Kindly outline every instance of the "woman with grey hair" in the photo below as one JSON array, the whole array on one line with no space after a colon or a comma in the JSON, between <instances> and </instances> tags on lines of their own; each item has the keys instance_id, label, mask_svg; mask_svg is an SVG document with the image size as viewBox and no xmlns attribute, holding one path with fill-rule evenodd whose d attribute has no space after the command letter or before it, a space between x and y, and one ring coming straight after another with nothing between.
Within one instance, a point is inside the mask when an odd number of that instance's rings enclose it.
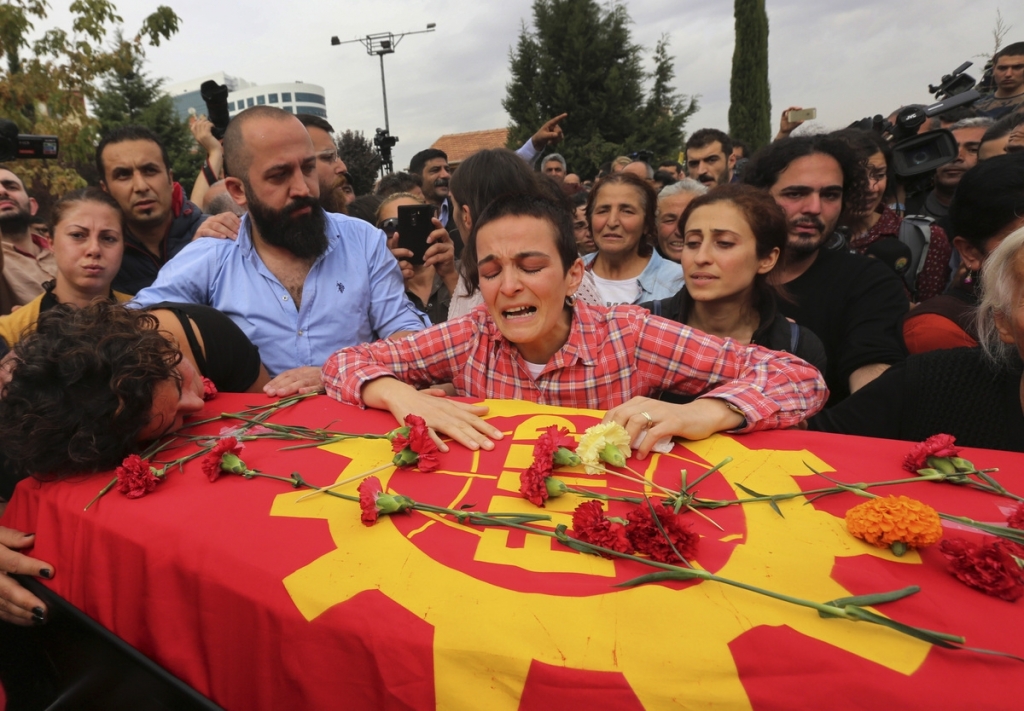
<instances>
[{"instance_id":1,"label":"woman with grey hair","mask_svg":"<svg viewBox=\"0 0 1024 711\"><path fill-rule=\"evenodd\" d=\"M832 409L826 410L807 421L812 430L917 441L940 432L955 435L958 445L1024 452L1024 304L1024 227L1012 232L989 256L982 269L983 294L978 309L979 347L934 351L909 357Z\"/></svg>"}]
</instances>

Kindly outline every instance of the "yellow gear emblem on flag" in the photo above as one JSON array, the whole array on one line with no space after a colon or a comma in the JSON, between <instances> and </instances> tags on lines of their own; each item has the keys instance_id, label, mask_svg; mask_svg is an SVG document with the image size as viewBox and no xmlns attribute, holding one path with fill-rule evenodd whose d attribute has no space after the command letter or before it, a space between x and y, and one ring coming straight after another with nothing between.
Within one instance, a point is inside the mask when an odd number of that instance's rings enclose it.
<instances>
[{"instance_id":1,"label":"yellow gear emblem on flag","mask_svg":"<svg viewBox=\"0 0 1024 711\"><path fill-rule=\"evenodd\" d=\"M906 636L880 635L877 627L821 618L811 610L724 585L707 582L616 588L613 583L654 571L639 564L616 562L575 552L547 537L515 533L500 527L480 529L417 513L410 517L384 517L371 529L362 525L356 504L324 495L296 503L301 492L277 495L271 515L327 519L336 548L283 580L300 613L310 621L362 591L376 589L433 627L436 707L516 710L532 660L573 669L622 673L644 708L715 706L750 708L728 643L753 627L787 625L801 633L909 676L923 663L931 646ZM725 510L742 519L741 532L720 532L703 523L699 563L719 575L800 598L825 601L852 594L829 576L836 558L865 555L865 547L846 533L842 520L796 499L780 502L784 519L763 503L706 512L717 520ZM391 481L396 492L455 509L470 503L475 510L534 512L539 510L519 495L519 471L529 466L538 430L554 424L578 432L599 421L603 413L506 401L487 401L490 421L515 423L492 453L472 454L458 446L468 465L460 470L450 463L460 457L444 455L441 470L428 474L403 472L405 485L415 477L435 483L436 497L418 496ZM719 481L734 498L747 496L733 481L767 493L798 491L797 477L812 475L804 463L826 472L834 470L808 451L749 450L732 437L717 436L676 447L671 455L654 455L645 463L647 473L672 471L678 489L678 469L688 468L691 480L712 464L732 456ZM328 445L327 450L352 459L337 480L371 469L392 457L387 440L356 440ZM437 525L457 530L462 546L445 552L446 564L436 560L437 549L426 542ZM581 499L571 494L546 502L554 524L571 525L571 513ZM570 485L599 490L615 483L574 470L557 469L556 474ZM869 554L910 564L921 562L914 551L899 559L874 548ZM728 552L712 567L704 554L711 543ZM504 458L497 471L479 464L488 454ZM557 594L565 580L573 580L576 594ZM489 502L477 498L485 486L492 492ZM463 550L468 551L464 560L450 563ZM616 572L616 566L628 565L626 576ZM379 477L387 487L390 478L386 471Z\"/></svg>"}]
</instances>

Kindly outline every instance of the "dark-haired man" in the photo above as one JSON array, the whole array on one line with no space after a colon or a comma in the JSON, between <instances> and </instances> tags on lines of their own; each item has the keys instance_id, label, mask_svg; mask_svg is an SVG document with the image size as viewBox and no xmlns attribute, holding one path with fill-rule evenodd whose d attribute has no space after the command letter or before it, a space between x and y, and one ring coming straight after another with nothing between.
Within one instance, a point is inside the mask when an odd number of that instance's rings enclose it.
<instances>
[{"instance_id":1,"label":"dark-haired man","mask_svg":"<svg viewBox=\"0 0 1024 711\"><path fill-rule=\"evenodd\" d=\"M986 259L1010 233L1024 226L1024 155L1007 154L990 158L965 173L957 188L950 210L953 240L966 274L956 278L944 293L922 303L912 311L903 324L903 337L908 350L913 354L942 349L975 346L979 339L976 326L977 305L980 297L978 273Z\"/></svg>"},{"instance_id":2,"label":"dark-haired man","mask_svg":"<svg viewBox=\"0 0 1024 711\"><path fill-rule=\"evenodd\" d=\"M732 171L736 161L731 140L727 134L717 129L705 128L697 131L689 137L685 145L687 173L690 178L701 182L709 188L732 182Z\"/></svg>"},{"instance_id":3,"label":"dark-haired man","mask_svg":"<svg viewBox=\"0 0 1024 711\"><path fill-rule=\"evenodd\" d=\"M333 137L334 130L330 123L324 118L308 114L298 114L297 118L306 128L317 156L317 173L320 190L319 202L325 211L333 213L342 213L344 209L355 197L348 174L346 165L339 155L337 146Z\"/></svg>"},{"instance_id":4,"label":"dark-haired man","mask_svg":"<svg viewBox=\"0 0 1024 711\"><path fill-rule=\"evenodd\" d=\"M461 254L463 242L453 215L454 212L449 194L449 183L451 175L447 154L440 149L430 148L416 153L410 161L409 172L420 178L420 185L424 199L438 208L438 217L448 232L455 246L457 259Z\"/></svg>"},{"instance_id":5,"label":"dark-haired man","mask_svg":"<svg viewBox=\"0 0 1024 711\"><path fill-rule=\"evenodd\" d=\"M402 171L386 175L380 179L373 194L381 198L384 198L397 193L406 192L423 198L423 194L418 176Z\"/></svg>"},{"instance_id":6,"label":"dark-haired man","mask_svg":"<svg viewBox=\"0 0 1024 711\"><path fill-rule=\"evenodd\" d=\"M56 277L57 269L55 257L44 240L32 234L30 227L38 205L28 194L21 179L5 166L0 165L0 231L4 261L0 262L3 277L10 289L13 303L5 304L0 316L9 312L12 306L26 304L43 292L43 283Z\"/></svg>"},{"instance_id":7,"label":"dark-haired man","mask_svg":"<svg viewBox=\"0 0 1024 711\"><path fill-rule=\"evenodd\" d=\"M111 286L117 291L132 294L153 283L162 267L196 237L205 236L227 237L233 235L232 229L219 219L206 220L199 207L185 198L181 186L174 181L166 150L155 133L141 126L126 126L114 130L103 137L96 151L96 161L101 187L117 201L124 215L127 228L124 237L125 247L121 267Z\"/></svg>"},{"instance_id":8,"label":"dark-haired man","mask_svg":"<svg viewBox=\"0 0 1024 711\"><path fill-rule=\"evenodd\" d=\"M910 306L898 276L882 262L846 251L841 242L830 245L844 205L862 205L867 187L866 176L856 154L844 142L825 136L780 139L756 153L744 174L744 182L768 190L786 214L789 232L786 259L779 276L794 302L779 302L781 313L813 331L824 342L828 361L825 376L831 392L830 404L834 404L877 377L892 364L903 360L904 354L897 325Z\"/></svg>"},{"instance_id":9,"label":"dark-haired man","mask_svg":"<svg viewBox=\"0 0 1024 711\"><path fill-rule=\"evenodd\" d=\"M1024 42L1015 42L1001 49L993 57L993 79L997 87L994 93L975 102L973 108L981 115L997 119L1012 112L1024 110Z\"/></svg>"},{"instance_id":10,"label":"dark-haired man","mask_svg":"<svg viewBox=\"0 0 1024 711\"><path fill-rule=\"evenodd\" d=\"M235 201L249 210L236 240L200 240L183 250L161 273L154 285L138 294L135 304L146 307L162 301L201 303L215 307L232 318L260 350L261 359L274 378L264 389L268 394L281 396L320 389L320 365L338 348L422 329L424 320L407 299L398 263L387 249L383 233L363 221L324 212L318 202L317 155L307 130L294 116L273 106L256 106L235 116L224 135L227 187Z\"/></svg>"},{"instance_id":11,"label":"dark-haired man","mask_svg":"<svg viewBox=\"0 0 1024 711\"><path fill-rule=\"evenodd\" d=\"M977 164L979 150L984 134L994 123L991 118L981 116L962 120L951 125L949 129L958 143L958 154L955 159L941 166L936 170L933 189L929 192L922 192L908 197L906 204L906 215L922 215L933 219L949 235L953 234L953 226L949 219L949 206L962 176Z\"/></svg>"}]
</instances>

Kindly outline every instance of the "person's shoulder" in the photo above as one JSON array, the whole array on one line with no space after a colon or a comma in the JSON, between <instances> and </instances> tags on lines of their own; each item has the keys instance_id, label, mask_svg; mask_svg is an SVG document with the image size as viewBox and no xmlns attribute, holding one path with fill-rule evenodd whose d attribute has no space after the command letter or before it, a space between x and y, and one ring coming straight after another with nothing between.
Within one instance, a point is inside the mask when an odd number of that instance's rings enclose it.
<instances>
[{"instance_id":1,"label":"person's shoulder","mask_svg":"<svg viewBox=\"0 0 1024 711\"><path fill-rule=\"evenodd\" d=\"M373 225L364 220L337 213L325 212L328 225L328 234L336 233L343 239L351 239L372 240L375 244L383 241L383 233Z\"/></svg>"}]
</instances>

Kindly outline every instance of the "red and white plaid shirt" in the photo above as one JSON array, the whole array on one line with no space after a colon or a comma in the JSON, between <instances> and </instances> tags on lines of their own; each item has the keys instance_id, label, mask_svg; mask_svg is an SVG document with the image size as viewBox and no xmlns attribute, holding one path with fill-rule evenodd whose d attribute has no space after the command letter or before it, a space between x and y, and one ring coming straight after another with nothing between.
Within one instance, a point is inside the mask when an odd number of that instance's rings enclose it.
<instances>
[{"instance_id":1,"label":"red and white plaid shirt","mask_svg":"<svg viewBox=\"0 0 1024 711\"><path fill-rule=\"evenodd\" d=\"M343 349L331 356L322 368L327 394L343 402L362 406L361 389L366 382L389 375L418 388L451 381L459 395L481 398L514 399L560 406L604 410L620 405L635 396L656 396L663 390L722 399L740 410L747 420L740 432L791 426L821 410L829 394L820 372L795 356L712 336L631 306L603 307L580 303L576 304L569 337L534 381L515 345L506 341L484 307L399 340L385 340Z\"/></svg>"}]
</instances>

